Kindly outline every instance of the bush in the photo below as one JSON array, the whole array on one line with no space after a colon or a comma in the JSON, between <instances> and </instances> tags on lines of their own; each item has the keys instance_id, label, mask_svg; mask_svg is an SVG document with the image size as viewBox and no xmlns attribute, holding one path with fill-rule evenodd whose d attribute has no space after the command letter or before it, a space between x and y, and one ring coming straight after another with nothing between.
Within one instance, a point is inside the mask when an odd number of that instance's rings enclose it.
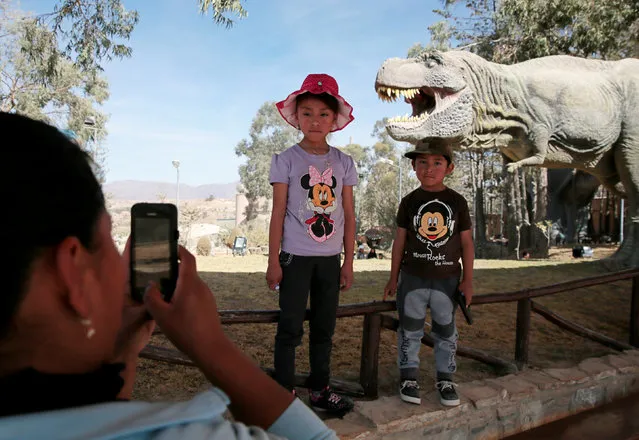
<instances>
[{"instance_id":1,"label":"bush","mask_svg":"<svg viewBox=\"0 0 639 440\"><path fill-rule=\"evenodd\" d=\"M208 236L205 236L198 239L196 247L196 254L199 256L209 256L211 253L211 242Z\"/></svg>"},{"instance_id":2,"label":"bush","mask_svg":"<svg viewBox=\"0 0 639 440\"><path fill-rule=\"evenodd\" d=\"M243 236L242 230L240 228L236 227L229 233L230 234L226 237L226 241L225 243L228 248L232 249L234 244L235 238L238 236Z\"/></svg>"},{"instance_id":3,"label":"bush","mask_svg":"<svg viewBox=\"0 0 639 440\"><path fill-rule=\"evenodd\" d=\"M244 228L244 232L251 246L259 247L262 246L268 246L269 240L269 226L268 222L262 221L256 219L251 221L246 224Z\"/></svg>"}]
</instances>

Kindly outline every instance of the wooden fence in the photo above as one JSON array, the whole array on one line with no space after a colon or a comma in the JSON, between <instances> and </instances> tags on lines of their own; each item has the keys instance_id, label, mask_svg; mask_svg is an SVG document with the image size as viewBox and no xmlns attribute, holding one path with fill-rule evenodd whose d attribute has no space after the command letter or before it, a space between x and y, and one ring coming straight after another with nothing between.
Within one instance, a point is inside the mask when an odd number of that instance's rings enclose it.
<instances>
[{"instance_id":1,"label":"wooden fence","mask_svg":"<svg viewBox=\"0 0 639 440\"><path fill-rule=\"evenodd\" d=\"M482 351L460 345L457 350L458 355L478 360L505 372L513 372L525 367L528 362L529 340L532 311L565 330L620 351L639 347L639 268L540 287L520 290L512 292L475 295L473 299L473 307L489 304L517 302L517 314L514 362L496 357ZM629 343L618 341L565 319L533 300L535 298L632 278L631 303L629 318ZM337 318L364 316L363 326L359 383L333 379L330 384L336 389L352 395L376 398L378 394L378 363L381 329L397 330L399 324L397 318L386 313L397 310L395 301L351 304L340 306L337 312ZM220 311L221 322L227 325L269 323L276 323L279 318L279 310L256 311L242 310L240 311ZM180 365L194 365L191 361L179 351L162 347L148 346L141 352L141 357ZM433 346L433 339L426 334L421 340L424 345ZM306 376L299 373L296 377L296 385L303 386ZM306 320L311 312L307 311Z\"/></svg>"}]
</instances>

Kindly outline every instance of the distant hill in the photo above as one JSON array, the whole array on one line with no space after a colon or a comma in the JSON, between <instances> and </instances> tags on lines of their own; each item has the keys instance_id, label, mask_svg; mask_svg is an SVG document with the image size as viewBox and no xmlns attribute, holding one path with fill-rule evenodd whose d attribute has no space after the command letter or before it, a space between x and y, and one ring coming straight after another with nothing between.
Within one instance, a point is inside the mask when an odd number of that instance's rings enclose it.
<instances>
[{"instance_id":1,"label":"distant hill","mask_svg":"<svg viewBox=\"0 0 639 440\"><path fill-rule=\"evenodd\" d=\"M126 180L124 181L115 181L104 185L104 190L106 194L110 194L113 199L124 200L136 200L157 201L160 194L166 195L167 200L175 199L176 193L176 188L175 183ZM197 186L192 186L185 184L180 184L179 193L180 200L205 199L211 195L217 199L235 199L236 189L238 182L224 184L209 184Z\"/></svg>"}]
</instances>

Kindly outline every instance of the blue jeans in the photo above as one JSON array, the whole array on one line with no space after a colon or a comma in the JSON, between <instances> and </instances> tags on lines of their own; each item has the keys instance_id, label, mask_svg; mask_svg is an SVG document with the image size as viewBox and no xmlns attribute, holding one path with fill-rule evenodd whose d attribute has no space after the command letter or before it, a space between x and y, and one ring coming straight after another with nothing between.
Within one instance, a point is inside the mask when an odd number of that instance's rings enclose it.
<instances>
[{"instance_id":1,"label":"blue jeans","mask_svg":"<svg viewBox=\"0 0 639 440\"><path fill-rule=\"evenodd\" d=\"M434 346L435 364L438 378L451 379L456 369L455 355L457 346L458 334L455 323L455 317L456 303L453 298L457 290L459 283L458 277L452 277L439 279L433 278L421 278L401 271L398 288L397 298L400 326L398 330L398 362L401 380L417 380L419 371L419 352L421 345L421 339L424 335L424 327L427 310L430 306L432 327L431 335L435 342Z\"/></svg>"}]
</instances>

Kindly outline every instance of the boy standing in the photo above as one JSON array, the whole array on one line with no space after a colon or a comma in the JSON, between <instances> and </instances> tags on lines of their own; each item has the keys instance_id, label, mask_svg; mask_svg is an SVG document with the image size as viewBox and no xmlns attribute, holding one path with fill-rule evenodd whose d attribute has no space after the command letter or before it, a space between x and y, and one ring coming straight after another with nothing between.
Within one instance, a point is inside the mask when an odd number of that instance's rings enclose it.
<instances>
[{"instance_id":1,"label":"boy standing","mask_svg":"<svg viewBox=\"0 0 639 440\"><path fill-rule=\"evenodd\" d=\"M446 406L457 406L460 402L452 379L456 368L455 357L458 334L455 324L456 294L463 291L469 306L473 293L472 279L473 275L474 251L468 206L463 196L446 186L443 181L454 170L452 148L441 139L426 142L422 141L404 155L412 160L412 166L421 185L402 199L397 215L397 231L392 250L392 263L390 277L384 291L384 299L398 292L397 302L400 324L398 331L398 364L400 371L400 398L408 403L421 404L418 380L419 370L419 351L423 335L427 307L431 309L432 330L437 378L436 386L439 392L441 403Z\"/></svg>"}]
</instances>

